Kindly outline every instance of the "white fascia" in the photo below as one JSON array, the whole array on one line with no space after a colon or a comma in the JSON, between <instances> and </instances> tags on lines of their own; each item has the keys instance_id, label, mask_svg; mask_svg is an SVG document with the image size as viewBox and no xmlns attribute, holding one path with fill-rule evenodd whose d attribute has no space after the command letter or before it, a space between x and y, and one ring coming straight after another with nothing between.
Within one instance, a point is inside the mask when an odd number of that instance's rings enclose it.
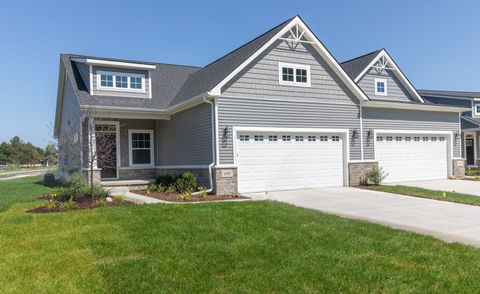
<instances>
[{"instance_id":1,"label":"white fascia","mask_svg":"<svg viewBox=\"0 0 480 294\"><path fill-rule=\"evenodd\" d=\"M97 59L87 58L72 58L73 61L78 62L84 63L88 65L102 66L109 67L126 68L135 69L148 70L152 70L156 69L156 65L151 64L147 64L128 62L114 61Z\"/></svg>"}]
</instances>

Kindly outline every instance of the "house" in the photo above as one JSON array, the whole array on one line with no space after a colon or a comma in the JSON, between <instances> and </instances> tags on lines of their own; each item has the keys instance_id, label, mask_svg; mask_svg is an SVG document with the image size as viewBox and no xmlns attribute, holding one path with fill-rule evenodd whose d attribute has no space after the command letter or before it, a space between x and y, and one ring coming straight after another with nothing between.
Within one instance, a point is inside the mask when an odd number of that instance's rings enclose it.
<instances>
[{"instance_id":1,"label":"house","mask_svg":"<svg viewBox=\"0 0 480 294\"><path fill-rule=\"evenodd\" d=\"M480 157L479 153L480 141L480 92L445 91L433 90L419 90L420 95L425 99L433 103L467 108L468 110L463 113L461 117L462 143L463 148L461 150L463 158L466 158L467 166L478 167L480 164Z\"/></svg>"},{"instance_id":2,"label":"house","mask_svg":"<svg viewBox=\"0 0 480 294\"><path fill-rule=\"evenodd\" d=\"M468 109L461 106L432 103L422 98L384 48L340 64L299 16L295 16L203 68L67 54L61 54L55 131L60 147L59 153L60 169L64 175L81 170L89 174L92 165L94 181L144 178L189 171L195 174L201 183L217 193L226 193L353 185L359 184L366 171L380 166L388 175L388 182L435 179L464 175L464 160L462 156L460 114ZM100 152L109 153L110 159L100 161L94 157ZM114 147L104 148L97 143L100 136Z\"/></svg>"}]
</instances>

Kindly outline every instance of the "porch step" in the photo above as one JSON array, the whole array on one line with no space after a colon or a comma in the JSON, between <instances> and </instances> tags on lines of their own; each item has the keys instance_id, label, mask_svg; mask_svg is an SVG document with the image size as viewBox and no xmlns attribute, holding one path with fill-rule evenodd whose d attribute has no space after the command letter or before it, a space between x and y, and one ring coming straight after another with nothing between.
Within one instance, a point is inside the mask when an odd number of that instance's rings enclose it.
<instances>
[{"instance_id":1,"label":"porch step","mask_svg":"<svg viewBox=\"0 0 480 294\"><path fill-rule=\"evenodd\" d=\"M148 185L154 182L153 178L152 180L128 180L108 181L103 181L102 180L101 185L106 188L125 187L128 187L129 190L133 190L144 189L148 188Z\"/></svg>"}]
</instances>

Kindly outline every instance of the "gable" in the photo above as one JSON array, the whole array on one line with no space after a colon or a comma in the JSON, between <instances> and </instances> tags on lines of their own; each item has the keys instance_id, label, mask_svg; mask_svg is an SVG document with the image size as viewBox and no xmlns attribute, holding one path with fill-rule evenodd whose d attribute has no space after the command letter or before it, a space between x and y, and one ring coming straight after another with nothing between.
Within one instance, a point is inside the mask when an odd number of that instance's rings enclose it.
<instances>
[{"instance_id":1,"label":"gable","mask_svg":"<svg viewBox=\"0 0 480 294\"><path fill-rule=\"evenodd\" d=\"M415 98L411 95L397 77L393 74L392 70L387 69L379 70L375 68L371 68L358 82L358 84L362 90L366 93L369 98L373 100L381 100L405 102L414 102ZM387 95L375 95L375 79L384 79L387 84Z\"/></svg>"},{"instance_id":2,"label":"gable","mask_svg":"<svg viewBox=\"0 0 480 294\"><path fill-rule=\"evenodd\" d=\"M326 61L310 43L299 43L292 45L289 41L277 40L268 48L242 70L222 88L222 96L233 96L249 98L254 97L258 98L295 101L327 103L332 104L358 104L359 100L348 88ZM279 63L285 63L296 64L310 67L310 87L302 87L290 85L281 85L279 81Z\"/></svg>"}]
</instances>

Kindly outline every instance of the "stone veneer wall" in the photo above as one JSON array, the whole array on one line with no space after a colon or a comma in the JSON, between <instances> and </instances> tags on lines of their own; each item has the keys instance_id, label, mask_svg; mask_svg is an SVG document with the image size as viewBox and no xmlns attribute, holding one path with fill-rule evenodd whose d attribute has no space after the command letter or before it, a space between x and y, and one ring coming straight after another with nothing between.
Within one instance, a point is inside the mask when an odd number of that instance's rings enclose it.
<instances>
[{"instance_id":1,"label":"stone veneer wall","mask_svg":"<svg viewBox=\"0 0 480 294\"><path fill-rule=\"evenodd\" d=\"M187 171L191 172L197 179L198 186L203 186L209 188L210 185L208 168L200 168L196 169L180 168L170 169L154 168L130 169L121 168L119 171L119 176L120 180L150 179L152 179L160 175L166 175L168 174L173 175L177 175Z\"/></svg>"},{"instance_id":2,"label":"stone veneer wall","mask_svg":"<svg viewBox=\"0 0 480 294\"><path fill-rule=\"evenodd\" d=\"M349 181L349 186L357 186L361 184L362 184L362 180L366 174L367 173L375 169L378 169L378 162L374 161L370 161L368 162L352 162L348 163Z\"/></svg>"},{"instance_id":3,"label":"stone veneer wall","mask_svg":"<svg viewBox=\"0 0 480 294\"><path fill-rule=\"evenodd\" d=\"M101 183L101 169L97 168L95 169L93 169L93 182L95 185ZM86 177L89 184L90 184L90 169L86 168L83 168L82 170L82 174Z\"/></svg>"},{"instance_id":4,"label":"stone veneer wall","mask_svg":"<svg viewBox=\"0 0 480 294\"><path fill-rule=\"evenodd\" d=\"M237 167L213 167L214 183L214 193L218 195L230 195L238 193L238 180Z\"/></svg>"},{"instance_id":5,"label":"stone veneer wall","mask_svg":"<svg viewBox=\"0 0 480 294\"><path fill-rule=\"evenodd\" d=\"M455 176L457 178L464 178L465 176L466 159L454 159L453 162L453 176Z\"/></svg>"}]
</instances>

